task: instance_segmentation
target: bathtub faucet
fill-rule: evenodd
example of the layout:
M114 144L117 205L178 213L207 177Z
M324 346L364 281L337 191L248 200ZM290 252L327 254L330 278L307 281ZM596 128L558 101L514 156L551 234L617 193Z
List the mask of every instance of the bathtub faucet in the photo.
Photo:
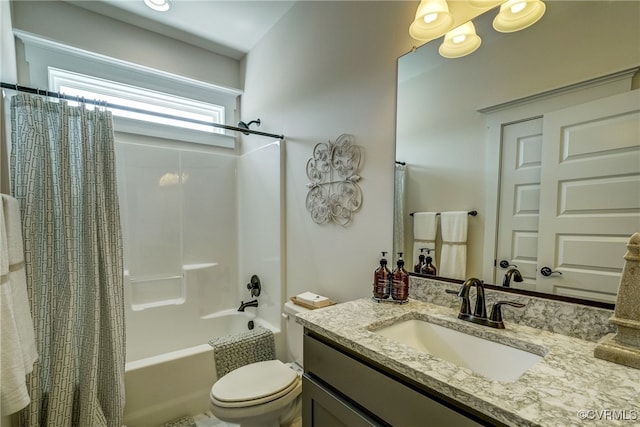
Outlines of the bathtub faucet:
M239 308L238 307L238 311L243 312L244 312L246 307L258 307L258 300L256 299L246 302L242 301L241 300L241 304Z

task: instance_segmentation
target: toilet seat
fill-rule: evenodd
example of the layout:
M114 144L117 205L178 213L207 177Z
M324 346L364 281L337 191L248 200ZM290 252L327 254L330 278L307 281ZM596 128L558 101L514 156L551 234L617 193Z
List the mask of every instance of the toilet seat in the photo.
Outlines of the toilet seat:
M301 381L296 372L285 364L278 360L269 360L243 366L225 375L213 385L210 396L211 402L220 407L232 408L245 407L263 404L277 399L290 393L298 387Z

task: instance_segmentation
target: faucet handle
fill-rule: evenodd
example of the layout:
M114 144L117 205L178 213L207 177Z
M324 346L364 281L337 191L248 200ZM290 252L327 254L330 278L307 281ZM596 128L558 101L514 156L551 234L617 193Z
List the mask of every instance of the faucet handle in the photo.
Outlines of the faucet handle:
M493 304L489 320L497 322L502 322L502 316L501 305L507 305L512 306L517 308L521 308L525 307L525 304L509 301L499 301Z
M445 289L446 293L455 295L462 298L462 301L460 310L460 314L467 315L471 315L470 302L468 295L464 295L463 290L464 292L464 287L463 287L459 290Z
M251 297L256 297L260 296L261 290L261 283L259 277L256 275L252 275L249 284L247 284L247 288L250 292Z

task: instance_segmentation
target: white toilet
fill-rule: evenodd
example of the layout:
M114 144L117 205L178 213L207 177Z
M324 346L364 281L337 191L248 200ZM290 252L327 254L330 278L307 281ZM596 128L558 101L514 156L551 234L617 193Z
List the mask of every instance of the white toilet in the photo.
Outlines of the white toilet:
M287 301L284 308L284 316L287 320L285 325L288 349L293 358L293 363L286 364L278 360L271 360L249 364L228 373L218 380L210 390L210 409L213 415L223 421L238 424L242 427L277 427L288 424L300 414L302 383L302 349L303 327L295 322L295 314L309 310Z

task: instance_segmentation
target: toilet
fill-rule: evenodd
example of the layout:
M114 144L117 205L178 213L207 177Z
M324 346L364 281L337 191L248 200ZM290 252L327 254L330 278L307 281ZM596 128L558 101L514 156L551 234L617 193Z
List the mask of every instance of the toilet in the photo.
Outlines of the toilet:
M238 424L242 427L273 427L286 426L300 414L301 406L302 376L302 353L303 327L295 322L295 314L309 310L290 302L286 302L283 315L286 319L287 347L294 361L288 364L275 360L263 361L243 366L228 373L216 381L210 391L210 409L213 415L223 421Z

